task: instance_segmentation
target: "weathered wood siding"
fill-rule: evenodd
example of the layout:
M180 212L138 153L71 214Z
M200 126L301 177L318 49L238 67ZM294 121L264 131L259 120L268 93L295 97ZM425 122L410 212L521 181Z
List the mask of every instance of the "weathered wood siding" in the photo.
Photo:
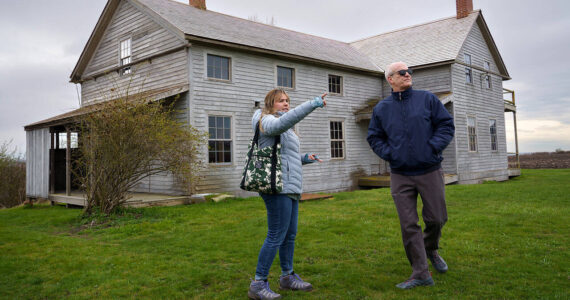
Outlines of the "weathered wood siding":
M51 143L51 136L48 128L42 128L29 131L26 132L26 195L29 197L35 197L48 198L49 194L49 151Z
M82 77L89 78L113 68L119 66L120 53L119 52L120 42L130 37L132 41L131 46L132 52L131 61L134 62L184 45L185 41L180 38L168 29L160 25L147 15L139 10L128 1L122 1L104 34ZM94 79L89 79L82 83L82 106L98 101L111 99L122 95L127 91L132 94L144 91L163 89L188 84L187 54L185 49L153 59L144 61L131 67L133 74L120 76L117 71L102 75Z
M447 92L451 90L451 74L449 65L430 68L414 70L413 79L413 88L420 90L427 90L433 93ZM382 82L383 86L383 98L388 97L391 92L391 88L387 80L384 79Z
M152 175L140 181L136 187L131 191L135 192L156 193L161 194L178 195L187 194L187 191L173 175L172 173L164 172L163 173ZM172 116L174 118L183 124L188 124L188 93L186 92L179 96L175 103L175 109Z
M491 76L492 84L491 90L483 86L483 72L476 69L472 70L473 84L466 83L465 76L465 66L460 64L454 64L452 68L452 76L455 117L457 150L458 178L460 183L476 183L486 179L501 180L508 180L504 109L502 93L502 79L497 76ZM463 61L465 53L470 54L473 66L483 67L484 61L490 62L492 71L497 72L497 66L493 58L478 26L476 24L470 32L456 60ZM478 151L474 152L469 152L468 139L467 116L474 116L476 120L477 141ZM489 124L490 119L496 119L497 125L498 151L492 151Z
M381 81L379 77L363 75L311 65L241 52L195 45L190 49L191 55L190 120L197 129L207 130L208 115L222 115L231 116L233 145L232 164L209 164L198 190L211 192L232 191L239 191L239 183L249 141L252 137L251 118L254 112L254 102L259 101L262 105L267 92L276 87L276 65L295 68L295 90L288 91L294 107L328 89L328 74L343 76L344 90L343 96L329 96L326 109L318 109L296 126L301 139L301 151L318 153L325 163L304 166L304 192L341 190L351 188L356 184L356 174L363 175L377 172L379 160L369 148L366 141L366 124L356 124L353 112L365 105L367 99L381 95ZM344 120L346 140L346 159L338 160L330 160L330 141L329 120ZM206 72L206 54L220 55L231 58L231 81L208 80ZM207 149L203 148L205 159Z

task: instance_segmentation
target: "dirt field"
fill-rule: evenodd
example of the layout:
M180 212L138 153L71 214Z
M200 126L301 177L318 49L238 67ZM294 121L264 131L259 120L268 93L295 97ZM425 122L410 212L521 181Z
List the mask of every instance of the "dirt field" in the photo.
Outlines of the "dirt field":
M522 169L553 169L570 168L570 151L561 151L559 152L542 152L527 154L520 155L520 164ZM512 166L515 161L515 156L509 156L509 166Z

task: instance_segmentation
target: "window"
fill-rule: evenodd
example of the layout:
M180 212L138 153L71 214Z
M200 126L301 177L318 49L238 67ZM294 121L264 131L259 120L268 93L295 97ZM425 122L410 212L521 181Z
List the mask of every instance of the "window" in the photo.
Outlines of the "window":
M490 133L491 141L491 149L492 151L496 151L498 150L497 135L497 131L496 120L492 119L489 122Z
M471 56L468 54L464 54L464 61L468 66L465 67L465 73L466 83L473 83L472 73L471 62Z
M231 121L231 117L227 116L208 116L209 130L209 138L208 142L209 150L209 163L231 163L232 154Z
M55 147L58 149L66 149L67 147L67 133L65 132L56 132L56 137L58 140L56 143ZM73 149L78 148L78 133L76 132L70 132L70 148Z
M331 94L342 94L342 78L341 76L333 75L329 75L328 78L328 92Z
M469 147L469 151L472 152L476 152L477 150L477 142L476 125L476 121L475 117L471 116L468 116L467 119L468 134L469 140L468 138Z
M210 78L225 80L230 80L230 58L215 55L207 54L207 77Z
M486 73L484 78L483 85L485 88L490 89L491 89L491 78L489 74L488 76L488 73ZM487 61L485 61L484 64L484 69L488 72L490 71L490 63Z
M277 86L282 87L294 88L294 69L280 66L277 66Z
M130 38L120 42L120 64L121 66L129 64L132 62L131 57L132 52L131 47L131 38ZM125 67L120 70L120 75L130 74L131 72L131 67Z
M331 158L345 158L344 143L343 122L339 121L330 121L330 128L331 150Z

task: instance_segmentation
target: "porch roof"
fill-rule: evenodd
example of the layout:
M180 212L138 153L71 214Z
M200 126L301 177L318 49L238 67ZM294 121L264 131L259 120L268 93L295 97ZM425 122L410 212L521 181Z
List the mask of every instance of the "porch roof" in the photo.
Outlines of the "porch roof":
M356 117L356 122L359 122L365 120L370 120L372 115L373 110L377 103L381 101L383 99L370 99L367 104L363 107L354 112L354 114ZM444 92L442 93L435 93L435 94L440 100L444 105L450 102L453 102L453 94L450 92Z
M26 131L43 128L68 124L73 123L73 119L80 116L99 110L103 106L101 102L89 105L88 105L41 121L30 124L24 127ZM180 85L172 87L147 91L132 95L128 97L139 98L144 97L150 101L154 101L162 99L188 91L188 85ZM116 98L107 100L107 101L111 101L124 97L122 96Z

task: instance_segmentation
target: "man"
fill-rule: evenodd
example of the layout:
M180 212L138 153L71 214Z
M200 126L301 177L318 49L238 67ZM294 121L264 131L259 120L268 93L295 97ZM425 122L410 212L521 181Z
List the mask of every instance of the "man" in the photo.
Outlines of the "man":
M368 142L376 154L390 163L391 173L391 192L399 217L404 247L413 271L409 279L397 285L398 288L409 289L418 286L435 285L428 268L428 257L437 271L443 273L447 271L447 265L437 252L442 228L447 220L443 172L441 168L442 152L452 140L454 133L453 119L436 96L430 92L412 89L412 72L403 61L389 64L385 71L385 76L392 88L392 94L378 103L374 108L368 131ZM425 225L423 236L421 228L418 224L417 203L417 195L420 194L423 204L422 214Z

